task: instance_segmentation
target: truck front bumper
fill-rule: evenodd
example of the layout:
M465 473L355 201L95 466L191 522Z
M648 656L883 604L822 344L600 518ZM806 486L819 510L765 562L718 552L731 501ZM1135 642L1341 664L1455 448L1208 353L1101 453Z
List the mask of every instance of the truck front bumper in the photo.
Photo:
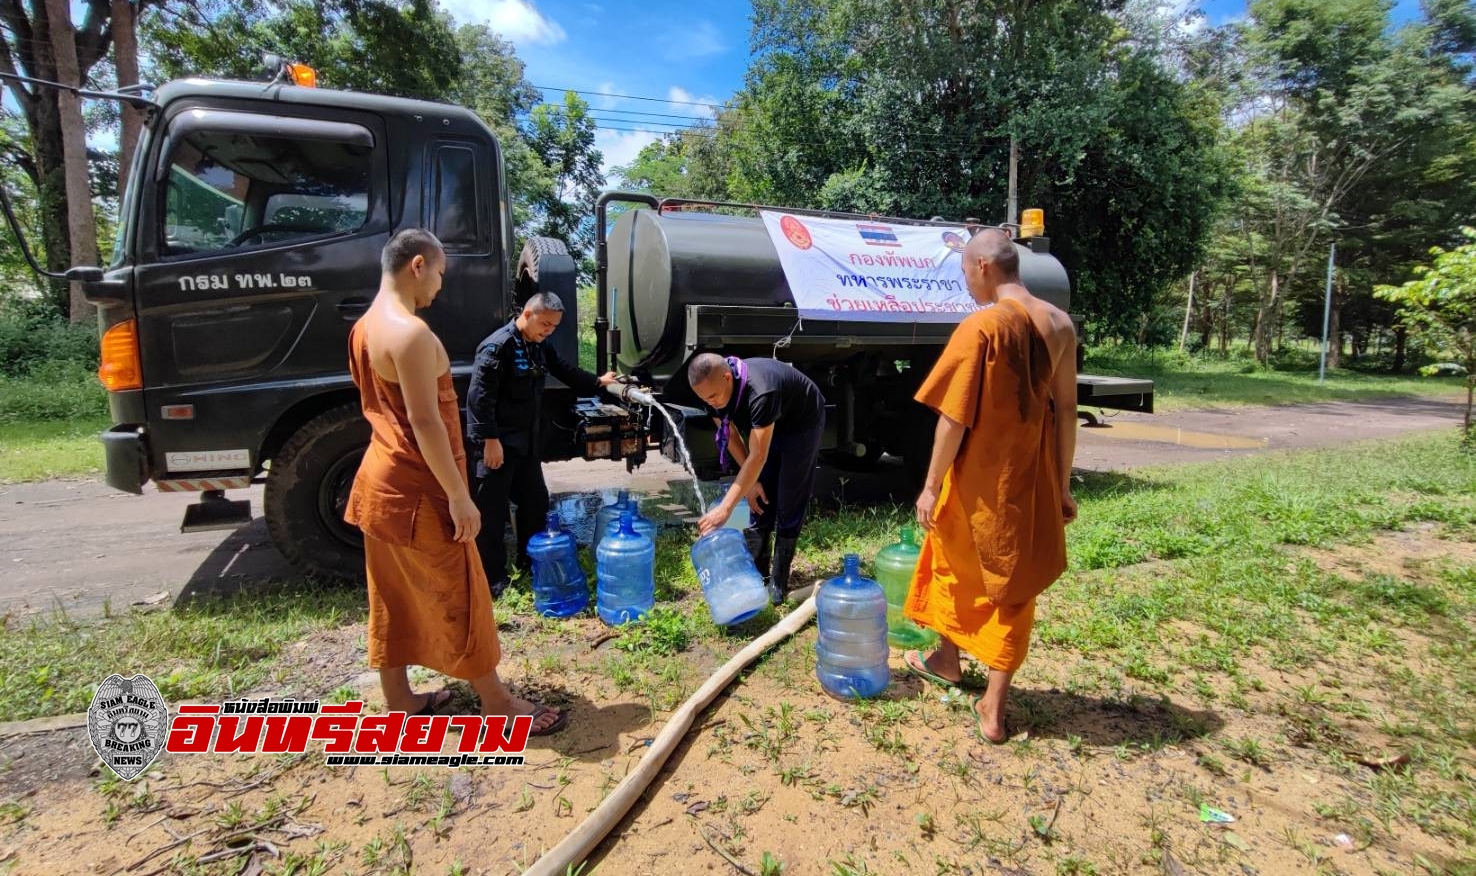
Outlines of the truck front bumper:
M141 495L143 485L150 479L148 450L145 429L142 425L124 424L114 426L99 435L105 450L105 480L108 485L118 490Z

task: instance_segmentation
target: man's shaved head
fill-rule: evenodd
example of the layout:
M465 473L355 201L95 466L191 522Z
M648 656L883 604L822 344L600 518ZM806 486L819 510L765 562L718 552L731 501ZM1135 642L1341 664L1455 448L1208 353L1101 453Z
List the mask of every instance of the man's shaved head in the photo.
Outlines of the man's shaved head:
M995 265L1004 281L1017 280L1019 275L1019 261L1018 252L1012 240L1002 232L996 229L984 229L973 236L968 242L964 251L964 259L970 262L981 260Z
M689 363L687 374L689 384L694 387L729 368L725 357L711 352L700 354Z

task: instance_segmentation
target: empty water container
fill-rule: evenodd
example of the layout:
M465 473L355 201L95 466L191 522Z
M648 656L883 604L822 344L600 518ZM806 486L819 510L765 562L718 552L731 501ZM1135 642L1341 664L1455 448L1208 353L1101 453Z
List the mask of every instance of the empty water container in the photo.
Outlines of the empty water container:
M620 513L627 507L632 507L629 490L623 490L618 491L616 502L603 506L597 513L593 533L591 537L591 550L597 552L599 543L608 532L612 525L618 525Z
M936 632L922 628L904 616L902 611L920 555L916 529L911 526L903 526L900 541L883 549L877 556L874 564L876 579L883 589L887 599L888 641L892 646L903 649L932 649L940 642Z
M732 625L748 620L770 603L763 580L756 567L741 532L730 528L720 528L697 540L691 550L691 560L715 624Z
M576 545L572 534L562 528L557 510L547 514L547 529L530 537L528 552L532 562L532 587L535 609L541 614L551 617L568 617L579 613L587 607L589 600L586 576L577 559Z
M609 625L618 625L639 620L654 606L654 541L634 530L633 513L628 507L621 514L617 527L602 539L597 550L597 611L601 619Z
M819 632L817 647L817 676L824 690L832 696L843 698L874 697L883 692L890 682L885 595L877 581L861 576L858 555L848 553L844 560L844 569L841 575L826 581L820 586L817 597L817 621Z

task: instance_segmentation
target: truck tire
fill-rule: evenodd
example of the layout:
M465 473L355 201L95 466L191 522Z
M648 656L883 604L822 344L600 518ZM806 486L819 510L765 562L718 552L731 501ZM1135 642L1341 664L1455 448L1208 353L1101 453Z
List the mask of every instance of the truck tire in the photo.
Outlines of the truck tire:
M343 583L361 581L364 575L362 534L342 518L351 484L370 440L370 428L356 405L341 405L315 417L294 433L272 459L264 494L265 520L276 547L298 568L311 575Z
M515 306L520 309L535 293L550 292L558 296L564 308L564 314L559 326L546 342L555 348L564 361L577 364L579 360L578 335L579 324L577 292L578 271L576 263L562 240L546 237L531 237L526 241L514 273Z
M904 437L903 457L904 469L908 482L914 492L920 491L926 477L931 459L934 437L937 425L937 415L920 405L916 406L922 411L917 414Z

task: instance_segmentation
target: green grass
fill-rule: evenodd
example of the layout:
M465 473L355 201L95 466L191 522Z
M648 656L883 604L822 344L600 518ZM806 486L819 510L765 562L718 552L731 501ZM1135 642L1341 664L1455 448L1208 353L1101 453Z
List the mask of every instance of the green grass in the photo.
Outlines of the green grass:
M107 418L91 418L48 423L0 423L0 483L30 482L58 478L70 478L100 475L103 465L103 449L97 435L109 426Z
M103 453L97 434L109 426L106 395L91 372L80 364L63 362L38 364L22 376L0 376L0 484L92 475L102 471Z
M1188 355L1172 350L1145 350L1127 347L1102 347L1088 350L1084 368L1086 373L1152 379L1155 384L1155 409L1161 412L1222 406L1249 406L1366 400L1396 396L1463 396L1461 377L1421 377L1409 366L1410 374L1394 375L1341 369L1329 372L1324 383L1318 384L1318 356L1305 350L1288 351L1275 359L1271 367L1258 366L1244 351L1233 351L1228 359L1212 354Z
M8 721L85 711L99 682L112 673L149 675L169 703L196 700L215 701L253 687L271 676L281 649L314 631L363 620L366 612L360 590L293 586L270 592L211 599L169 611L135 613L93 621L79 621L60 614L0 628L0 706Z

